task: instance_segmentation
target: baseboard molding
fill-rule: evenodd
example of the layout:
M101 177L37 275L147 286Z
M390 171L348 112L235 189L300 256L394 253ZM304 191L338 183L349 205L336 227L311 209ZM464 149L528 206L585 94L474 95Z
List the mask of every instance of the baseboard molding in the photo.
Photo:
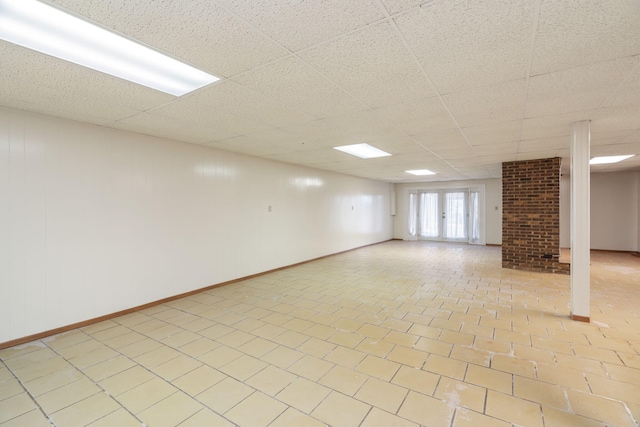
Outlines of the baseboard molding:
M384 241L373 243L307 260L289 265L242 277L223 282L161 299L119 311L71 324L0 343L0 350L66 332L83 327L149 308L213 289L269 274L275 272L284 270L301 265L323 259L361 249L366 247L384 243L395 239L389 239Z

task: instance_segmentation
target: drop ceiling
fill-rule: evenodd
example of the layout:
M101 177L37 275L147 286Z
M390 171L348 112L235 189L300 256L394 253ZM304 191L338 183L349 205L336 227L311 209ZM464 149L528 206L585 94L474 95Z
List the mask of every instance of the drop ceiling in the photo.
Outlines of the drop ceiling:
M500 178L502 162L560 156L568 166L571 122L591 120L592 156L639 154L633 158L614 165L593 166L592 171L640 170L640 1L636 0L494 0L250 0L54 0L49 2L214 74L222 80L179 98L0 41L0 105L74 120L363 177L392 182ZM331 147L365 142L393 154L389 157L361 160ZM428 168L437 175L417 177L403 171Z

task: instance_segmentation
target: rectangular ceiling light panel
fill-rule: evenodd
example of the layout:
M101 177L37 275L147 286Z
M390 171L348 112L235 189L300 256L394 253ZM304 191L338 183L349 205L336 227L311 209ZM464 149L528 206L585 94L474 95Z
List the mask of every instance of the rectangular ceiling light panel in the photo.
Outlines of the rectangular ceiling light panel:
M218 78L148 47L53 7L35 0L0 0L0 38L15 44L96 70L161 91L177 96L187 93L218 80Z
M591 159L589 163L592 165L616 163L629 158L633 157L635 155L622 155L618 156L609 156L595 157Z
M387 156L391 156L391 154L370 145L365 143L355 144L335 147L333 148L355 156L366 159L370 158L374 158Z
M418 176L433 175L436 173L426 169L423 169L419 170L408 170L404 172Z

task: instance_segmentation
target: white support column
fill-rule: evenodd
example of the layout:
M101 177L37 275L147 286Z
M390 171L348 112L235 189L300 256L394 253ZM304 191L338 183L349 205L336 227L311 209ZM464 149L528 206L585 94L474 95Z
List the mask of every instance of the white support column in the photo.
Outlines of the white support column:
M571 319L588 322L590 318L590 167L589 163L590 157L590 121L580 121L572 124L571 159Z

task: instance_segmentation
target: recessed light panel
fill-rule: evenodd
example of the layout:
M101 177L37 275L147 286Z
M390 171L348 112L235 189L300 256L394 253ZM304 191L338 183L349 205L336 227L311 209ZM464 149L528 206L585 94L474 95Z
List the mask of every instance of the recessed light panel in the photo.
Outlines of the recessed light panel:
M589 163L592 165L605 164L616 163L629 158L633 157L635 155L621 155L619 156L609 156L595 157L591 159Z
M355 156L366 159L370 158L374 158L387 156L391 156L391 154L370 145L365 143L355 144L343 146L335 147L333 148Z
M436 173L426 169L423 169L419 170L410 170L404 171L410 174L416 175L418 176L433 175Z
M56 8L34 0L0 0L0 38L15 44L158 90L177 96L187 93L220 79L141 44Z

